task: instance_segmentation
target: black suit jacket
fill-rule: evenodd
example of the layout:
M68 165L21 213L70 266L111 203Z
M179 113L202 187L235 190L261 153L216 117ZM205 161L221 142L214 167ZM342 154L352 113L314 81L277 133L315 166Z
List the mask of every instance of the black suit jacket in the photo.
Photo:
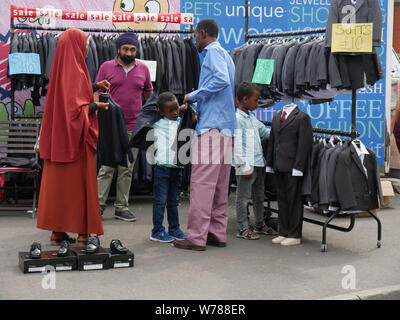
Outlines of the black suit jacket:
M377 162L376 154L371 149L367 148L369 155L365 155L364 164L368 173L368 177L366 175L358 155L353 145L352 145L339 154L337 161L335 175L335 182L338 199L340 204L341 210L371 210L379 208L378 197L383 204L383 199Z
M109 101L109 109L98 113L99 134L98 145L98 164L116 168L118 165L126 167L128 166L127 157L128 156L130 162L134 161L132 153L128 146L129 140L122 109L110 96Z
M297 108L295 108L290 114L288 118L281 124L281 110L273 117L268 147L267 166L272 167L275 172L292 172L292 169L296 169L304 173L306 168L307 161L311 151L312 143L312 127L310 117L306 114Z

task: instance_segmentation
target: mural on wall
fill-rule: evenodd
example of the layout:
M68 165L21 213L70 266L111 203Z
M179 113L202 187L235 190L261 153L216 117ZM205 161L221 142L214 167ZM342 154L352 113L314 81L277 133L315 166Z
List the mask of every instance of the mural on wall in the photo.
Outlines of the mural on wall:
M143 13L145 12L154 14L165 13L170 13L170 5L168 0L116 0L114 4L113 11L117 12L136 13ZM115 27L119 29L125 29L138 30L151 29L164 30L167 25L166 23L146 22L126 22L124 23L114 23Z
M219 42L229 51L244 43L244 19L245 13L244 0L106 0L56 0L51 2L42 0L3 0L1 12L4 17L9 17L9 5L28 7L49 7L63 9L130 12L171 13L181 12L193 13L195 17L195 25L198 20L208 17L214 18L218 22L220 29ZM249 7L249 33L262 33L325 27L329 12L330 0L251 0ZM357 129L361 134L362 141L377 153L379 166L383 166L384 158L385 118L385 79L378 81L373 87L360 91L357 96ZM300 108L311 116L314 127L350 131L351 121L351 95L340 95L330 104L310 105L305 101L299 103ZM6 75L7 71L7 60L9 41L9 19L0 19L0 117L6 118L10 111L10 82ZM146 28L163 29L174 29L177 25L145 22L139 23L104 23L96 22L64 21L52 19L25 20L20 23L41 25L45 26L121 28L142 29ZM41 98L41 107L33 108L29 90L16 93L16 114L30 112L35 113L42 112L45 98ZM386 70L386 43L388 2L384 0L379 0L383 16L383 43L379 51L384 71ZM279 103L270 108L256 110L255 115L260 119L270 121L275 113L282 107L283 103Z

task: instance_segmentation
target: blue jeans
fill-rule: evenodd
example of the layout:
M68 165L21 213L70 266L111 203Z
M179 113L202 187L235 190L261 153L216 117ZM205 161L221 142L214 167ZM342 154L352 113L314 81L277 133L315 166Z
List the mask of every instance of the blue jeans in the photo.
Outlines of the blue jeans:
M167 209L167 216L169 227L169 232L172 232L178 228L179 228L179 219L178 214L179 196L182 179L182 169L166 167L155 165L153 179L154 177L153 188L154 201L153 204L153 227L152 234L165 230L163 226L164 214L165 206Z

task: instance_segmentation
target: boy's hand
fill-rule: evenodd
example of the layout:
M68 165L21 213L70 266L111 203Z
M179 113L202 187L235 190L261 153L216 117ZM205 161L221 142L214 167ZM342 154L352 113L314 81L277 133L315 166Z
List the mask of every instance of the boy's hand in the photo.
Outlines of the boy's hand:
M179 111L180 113L186 110L186 105L184 104L179 107Z
M251 179L252 177L252 172L243 176L247 179Z
M195 116L193 113L192 117L192 121L193 123L197 123L198 118L196 114Z

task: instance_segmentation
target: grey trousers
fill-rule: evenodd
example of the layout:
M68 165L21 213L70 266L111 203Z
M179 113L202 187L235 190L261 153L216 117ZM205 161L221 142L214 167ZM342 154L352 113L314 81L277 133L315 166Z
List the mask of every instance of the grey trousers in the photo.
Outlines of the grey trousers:
M244 230L249 228L249 224L247 212L247 204L252 200L255 219L255 227L261 228L265 225L264 218L264 206L263 204L265 196L264 193L264 177L265 167L254 167L253 174L251 178L247 178L242 175L236 175L237 184L236 199L236 216L238 229L239 231Z
M116 169L111 167L105 166L104 165L100 168L97 179L98 183L98 194L100 206L103 210L105 208L110 189L112 182L115 170L119 171L118 172L116 187L116 200L114 204L115 209L119 211L125 211L129 210L129 197L132 178L132 174L135 163L138 155L139 149L133 147L131 150L134 157L134 162L128 162L128 167L118 166ZM129 140L132 132L128 131Z

